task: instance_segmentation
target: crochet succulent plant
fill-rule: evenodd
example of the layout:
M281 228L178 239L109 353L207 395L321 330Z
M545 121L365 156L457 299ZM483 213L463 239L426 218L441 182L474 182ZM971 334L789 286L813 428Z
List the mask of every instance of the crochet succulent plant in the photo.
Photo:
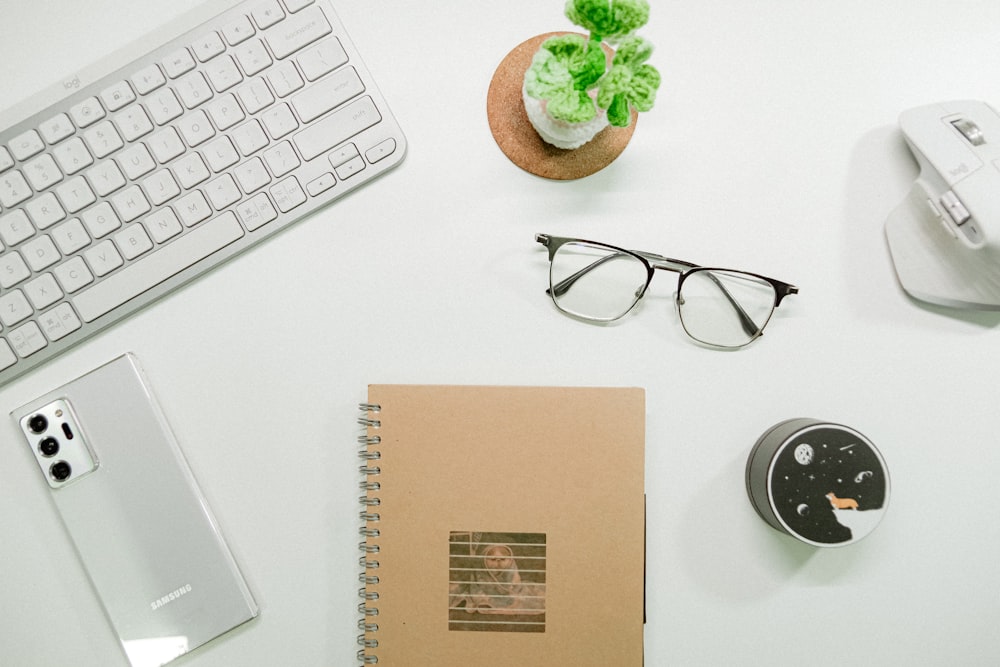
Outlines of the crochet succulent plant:
M647 0L567 0L565 14L570 21L588 31L590 35L568 34L547 39L535 55L525 77L525 91L531 97L547 101L547 111L554 118L571 123L587 122L596 116L598 106L607 111L609 124L622 128L629 125L633 108L641 112L651 110L661 78L656 68L646 62L652 54L652 43L633 34L649 20L649 5ZM617 47L609 69L602 44L605 40Z

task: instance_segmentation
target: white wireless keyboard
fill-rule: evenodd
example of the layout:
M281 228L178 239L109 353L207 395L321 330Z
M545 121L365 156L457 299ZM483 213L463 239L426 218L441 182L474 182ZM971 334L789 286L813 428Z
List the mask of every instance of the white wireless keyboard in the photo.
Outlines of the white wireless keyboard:
M369 181L400 163L406 151L405 138L328 0L245 0L151 50L106 74L91 79L79 74L60 84L59 100L0 130L0 385L22 374L309 213Z

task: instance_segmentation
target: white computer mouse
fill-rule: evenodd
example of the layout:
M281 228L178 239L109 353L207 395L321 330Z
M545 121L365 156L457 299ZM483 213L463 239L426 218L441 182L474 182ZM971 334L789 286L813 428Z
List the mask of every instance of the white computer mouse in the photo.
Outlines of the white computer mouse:
M937 103L906 110L899 117L900 129L921 170L908 197L890 216L886 223L886 234L895 267L903 288L914 297L930 302L959 308L1000 309L1000 114L984 102L968 100Z

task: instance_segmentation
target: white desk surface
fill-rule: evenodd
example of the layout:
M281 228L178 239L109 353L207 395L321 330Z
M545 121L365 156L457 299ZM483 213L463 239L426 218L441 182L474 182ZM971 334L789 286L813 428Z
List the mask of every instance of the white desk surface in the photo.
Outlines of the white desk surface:
M179 662L183 665L355 665L358 511L355 410L369 382L636 385L647 389L648 621L645 634L647 665L994 665L1000 652L1000 523L997 519L1000 314L954 312L911 301L895 281L883 232L884 219L909 190L917 169L895 125L899 111L930 102L964 98L1000 103L1000 3L981 2L709 0L697 3L656 3L643 35L652 40L663 82L654 111L642 116L630 146L610 168L577 182L550 182L511 165L493 141L484 111L494 68L513 47L537 33L569 29L560 0L481 3L339 0L338 10L409 138L409 154L399 169L0 391L2 414L128 350L137 354L262 606L259 619ZM670 275L658 275L644 308L619 326L591 327L558 314L546 295L547 253L532 240L536 232L592 238L705 263L752 270L796 283L802 291L782 304L763 339L735 354L703 349L685 338L672 305ZM0 419L0 564L0 662L7 665L126 665L13 423ZM850 548L819 550L799 544L761 522L747 500L742 473L749 449L764 430L782 419L805 416L846 423L867 435L886 457L894 489L888 514L875 533ZM8 2L0 29L0 96L6 106L194 6L197 0Z

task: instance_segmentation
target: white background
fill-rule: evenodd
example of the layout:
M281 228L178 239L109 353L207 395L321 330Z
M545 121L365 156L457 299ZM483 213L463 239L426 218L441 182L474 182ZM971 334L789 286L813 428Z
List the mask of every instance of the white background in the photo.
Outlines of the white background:
M338 10L410 141L402 167L0 391L2 414L126 351L137 353L263 609L259 619L179 662L184 665L354 665L357 574L356 406L372 382L634 385L647 388L646 487L648 506L646 665L993 665L1000 654L1000 540L996 390L1000 369L1000 315L927 307L908 298L896 282L883 233L884 218L904 197L918 171L895 125L901 110L931 102L968 98L1000 103L1000 3L908 0L656 2L645 30L664 80L654 110L641 117L630 146L614 164L592 177L569 183L541 180L513 166L494 144L486 119L486 93L495 67L514 46L538 33L571 28L559 0L508 2L340 0ZM699 262L751 270L795 283L802 292L785 300L762 339L735 354L700 348L683 335L673 305L671 275L659 273L643 308L619 326L593 327L558 314L545 294L547 259L535 232L585 237ZM126 665L58 520L33 461L10 421L0 421L0 662L7 665ZM823 551L802 545L762 523L746 499L742 472L751 445L772 424L796 416L846 423L868 436L886 457L894 492L882 526L857 545ZM1 2L0 100L12 104L198 4L193 0Z

